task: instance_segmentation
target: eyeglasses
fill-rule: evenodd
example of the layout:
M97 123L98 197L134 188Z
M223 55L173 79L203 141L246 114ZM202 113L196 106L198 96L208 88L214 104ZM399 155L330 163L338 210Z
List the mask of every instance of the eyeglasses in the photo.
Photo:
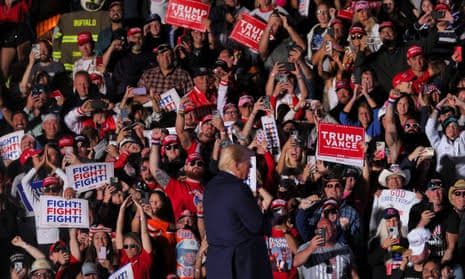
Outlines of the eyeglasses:
M340 188L341 186L341 184L339 183L327 183L325 186L325 188L331 188L329 189L334 188L337 189L335 188Z
M55 186L51 187L45 187L43 190L44 193L59 193L61 189L62 188L58 186Z
M51 278L51 273L47 271L48 272L36 272L32 274L32 278Z
M363 35L361 34L354 34L352 35L351 36L352 41L353 40L358 39L358 40L362 39Z
M145 166L142 166L141 169L141 171L145 171L149 170L149 168Z
M170 150L174 149L172 150L179 149L179 145L175 144L171 145L167 145L165 148L166 150Z
M420 125L417 123L406 123L405 126L406 130L407 129L413 128L416 129L420 128Z
M465 191L455 191L454 194L454 196L459 197L460 197L464 198L465 196Z
M126 250L129 249L134 249L138 247L138 245L134 244L126 244L124 246L123 244L123 248Z
M195 160L197 161L192 161L188 164L192 167L194 167L196 164L198 167L202 167L204 166L204 162L199 160Z

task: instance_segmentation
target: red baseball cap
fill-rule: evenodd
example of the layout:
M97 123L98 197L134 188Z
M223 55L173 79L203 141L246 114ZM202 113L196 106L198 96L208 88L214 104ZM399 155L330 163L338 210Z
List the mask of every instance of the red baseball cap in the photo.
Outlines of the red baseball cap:
M272 209L281 207L285 207L287 206L287 202L285 200L281 199L276 199L272 201L271 206Z
M417 45L412 45L414 46L409 47L407 51L407 58L409 59L419 55L422 55L423 53L423 48Z
M348 81L346 80L339 80L338 82L337 80L335 87L336 87L336 91L340 90L341 89L345 89L349 90L350 89L350 85Z
M162 142L163 147L164 146L174 143L179 143L179 139L178 139L177 135L169 135L165 136Z
M49 250L49 254L52 254L53 252L57 252L61 250L67 249L66 243L64 241L60 240L50 246Z
M53 176L50 176L46 177L43 181L43 187L49 187L51 185L58 185L59 183L59 179L57 177Z
M127 35L128 37L136 34L142 33L142 32L141 28L137 27L132 27L134 28L130 28L127 33Z
M349 31L349 32L351 35L354 34L361 34L365 35L367 34L365 30L360 26L352 26Z
M381 29L387 27L394 28L394 26L393 22L389 21L385 21L380 24L379 25L379 31L381 31Z
M203 161L203 159L200 153L196 152L189 154L186 159L186 163L187 163L198 160Z
M87 31L83 31L83 32L78 33L77 38L77 44L80 46L84 44L89 42L93 42L93 38L91 32Z
M404 71L406 72L402 72L395 75L392 81L392 87L394 88L398 86L401 82L407 82L412 81L415 77L415 75L410 71Z
M73 146L74 144L74 138L72 136L68 135L64 136L58 141L59 148L67 147L69 146Z

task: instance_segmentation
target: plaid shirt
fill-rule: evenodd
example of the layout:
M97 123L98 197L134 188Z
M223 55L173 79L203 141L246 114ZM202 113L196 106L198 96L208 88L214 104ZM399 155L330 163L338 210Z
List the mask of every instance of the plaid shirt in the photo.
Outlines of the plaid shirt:
M299 232L301 236L304 241L308 241L314 236L313 230L320 219L322 215L322 207L320 206L313 212L309 212L306 214L303 210L299 209L297 213L296 219L296 223L299 222L298 226ZM360 217L358 213L352 206L348 205L346 201L342 201L342 202L339 206L339 217L344 217L349 219L348 231L350 236L357 237L361 237L361 228ZM343 243L347 243L347 240L345 239L343 234L341 234L337 242ZM338 224L338 231L341 231L339 223Z
M193 84L192 80L187 71L183 70L180 68L176 68L167 75L165 77L158 66L147 70L144 72L138 82L138 87L144 87L148 89L153 88L155 92L161 94L173 88L175 88L178 93L181 97L191 90L193 88Z

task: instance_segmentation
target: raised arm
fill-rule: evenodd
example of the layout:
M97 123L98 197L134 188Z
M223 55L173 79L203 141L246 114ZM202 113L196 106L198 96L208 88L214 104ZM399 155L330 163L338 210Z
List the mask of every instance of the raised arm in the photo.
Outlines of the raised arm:
M390 94L388 101L388 105L385 117L386 117L385 125L385 139L386 143L390 150L393 161L394 162L397 157L397 150L399 138L398 137L398 132L395 124L394 117L394 112L396 101L400 96L400 94L397 90L393 89Z
M185 125L185 118L184 103L189 101L187 100L181 100L181 103L178 108L177 113L175 127L176 133L180 140L182 147L186 150L190 147L191 143L191 140L188 134L184 131Z
M77 238L77 230L74 228L70 228L69 231L69 236L70 240L69 241L70 251L72 256L79 261L81 261L81 254L78 241Z
M134 201L135 204L137 208L138 213L140 217L140 227L141 237L142 247L147 253L151 253L152 251L152 246L151 242L150 237L147 230L147 223L143 208L139 202Z
M46 258L46 256L37 248L29 244L22 239L21 236L16 236L11 240L11 244L17 247L19 247L23 249L30 255L35 259L39 259Z
M35 64L36 58L35 54L33 50L31 50L29 57L29 62L24 73L21 81L19 85L20 92L24 94L27 92L30 86L30 84L29 82L31 78L31 74L33 65Z
M131 196L128 196L123 202L120 207L119 214L118 214L116 230L115 245L117 250L122 250L123 248L123 244L124 238L123 233L124 225L125 211L128 206L132 201L132 200Z
M168 174L164 171L159 168L160 154L160 149L161 129L159 128L155 128L152 132L152 143L150 155L149 159L150 161L150 171L152 175L160 186L164 188L168 185L170 178Z
M281 18L283 26L284 29L288 32L289 36L294 43L298 46L304 50L306 49L306 45L304 41L300 36L293 28L292 26L288 24L287 16L285 15L279 14L280 19Z

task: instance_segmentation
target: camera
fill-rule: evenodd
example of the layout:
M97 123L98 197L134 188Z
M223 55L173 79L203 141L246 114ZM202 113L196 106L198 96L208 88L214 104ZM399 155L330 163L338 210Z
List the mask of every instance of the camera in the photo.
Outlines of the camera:
M320 246L324 246L326 242L326 228L318 228L317 230L316 228L315 234L321 237L321 239L322 237L324 241L323 244Z
M114 193L120 191L122 189L121 184L119 181L118 177L111 177L110 180L110 186L112 186L116 189L111 193Z

